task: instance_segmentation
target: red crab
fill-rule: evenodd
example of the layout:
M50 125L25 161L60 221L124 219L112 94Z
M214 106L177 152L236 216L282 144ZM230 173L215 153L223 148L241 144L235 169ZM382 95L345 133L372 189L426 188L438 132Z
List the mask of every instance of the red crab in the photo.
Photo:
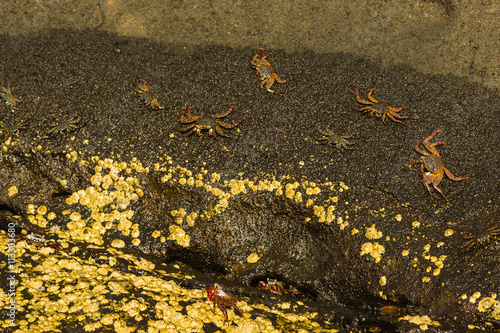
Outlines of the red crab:
M449 170L445 168L444 164L435 146L440 145L445 145L445 141L441 141L433 143L428 142L441 130L437 130L425 139L423 141L424 146L430 153L427 152L419 148L419 143L415 143L415 150L423 155L421 159L411 162L409 166L411 168L416 163L422 163L422 164L419 170L422 176L422 180L430 195L432 200L433 200L429 184L432 184L435 189L448 201L448 200L442 191L438 186L445 173L452 181L458 181L467 179L470 177L455 177Z
M271 87L275 81L279 83L284 83L292 79L291 77L283 80L279 78L274 69L266 59L269 56L273 54L271 53L266 55L259 58L260 53L263 49L260 47L250 63L253 68L255 68L257 74L261 83L261 87L266 91L282 96L283 94L277 92L271 89Z
M207 297L210 301L214 303L214 313L216 304L222 312L227 322L228 320L227 310L226 307L229 306L233 306L238 312L242 317L242 314L236 304L238 300L242 301L242 299L233 296L229 296L226 292L223 291L220 285L216 284L213 286L208 286L203 289L203 291L207 291Z
M260 289L268 290L275 293L282 294L289 294L295 297L298 292L294 287L289 287L291 288L286 289L282 283L276 279L271 279L267 278L267 283L262 281L259 281L257 288Z
M481 245L485 248L490 244L492 240L500 238L500 227L496 224L485 231L484 231L476 236L473 235L468 232L465 233L463 238L468 241L461 246L454 244L453 245L465 253L476 247Z
M153 109L163 109L166 107L161 106L156 98L146 85L148 83L153 80L151 79L145 81L141 80L140 81L138 74L136 76L136 81L137 87L133 89L135 90L139 98L143 101L145 105L150 107Z
M357 109L356 108L352 108L357 111L363 111L360 115L364 113L370 112L370 117L382 118L383 123L387 126L387 124L385 121L386 116L390 118L392 121L400 123L408 127L408 125L397 119L418 119L412 117L399 115L399 112L403 109L404 105L399 108L395 108L378 102L372 95L375 88L373 88L369 91L368 96L369 101L360 99L359 94L357 89L356 92L357 102L368 106Z
M45 236L43 235L35 234L32 232L31 234L25 235L16 235L16 238L20 240L26 240L26 241L28 245L32 245L34 243L37 248L44 247L51 247L55 249L57 251L61 251L62 249L61 247L56 241L52 240L45 240Z

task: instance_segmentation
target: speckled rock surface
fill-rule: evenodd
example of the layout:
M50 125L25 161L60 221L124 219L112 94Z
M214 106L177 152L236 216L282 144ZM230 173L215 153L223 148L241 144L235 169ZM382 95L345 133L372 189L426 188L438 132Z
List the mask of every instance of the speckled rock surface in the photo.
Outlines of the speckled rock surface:
M162 44L101 33L84 33L71 30L22 37L2 36L0 70L15 95L23 99L14 108L2 105L2 132L20 120L29 120L27 129L4 137L0 159L0 202L3 231L11 223L60 242L64 249L59 253L18 242L17 325L26 331L45 329L32 321L50 308L47 329L66 331L143 331L180 330L182 318L193 324L183 331L290 331L361 330L446 332L461 329L499 329L499 241L464 255L452 245L465 243L465 232L477 235L498 222L498 112L494 107L500 99L496 91L454 76L423 74L408 66L381 66L348 53L285 52L278 48L263 50L275 53L268 59L282 78L293 77L292 81L272 86L284 96L262 93L253 69L248 65L257 48L199 47L184 50L175 44ZM447 168L456 176L469 176L468 180L453 182L445 177L440 185L450 203L433 190L433 202L422 184L418 166L407 167L420 156L413 147L437 129L442 130L433 141L445 140L446 145L437 147ZM178 131L181 106L193 106L194 115L214 115L226 111L234 100L234 111L225 118L231 124L245 115L245 120L235 129L224 131L238 140L220 137L221 147L208 135L188 137ZM409 127L388 120L388 126L366 115L358 116L355 90L364 98L375 87L374 97L394 107L405 105L401 114L420 118L405 120ZM247 301L238 303L245 316L231 315L228 325L200 290L217 282ZM317 144L318 124L331 127L336 133L352 137L354 150L337 150L334 146ZM151 80L147 85L166 109L150 110L138 99L133 89L136 75ZM257 282L274 277L300 290L296 298L255 289ZM46 136L53 123L74 117L82 117L81 128L50 138ZM2 302L9 303L7 278L2 279ZM2 324L5 331L15 331L4 318Z

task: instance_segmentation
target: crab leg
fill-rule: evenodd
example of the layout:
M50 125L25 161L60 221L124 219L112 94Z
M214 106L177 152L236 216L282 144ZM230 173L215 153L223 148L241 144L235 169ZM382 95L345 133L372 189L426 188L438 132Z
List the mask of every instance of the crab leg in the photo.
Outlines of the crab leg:
M438 184L433 183L433 187L444 197L447 202L449 201L444 194L441 189L437 186ZM430 194L430 191L429 184L425 184L429 191ZM431 200L433 200L432 195L431 196Z
M217 126L216 126L215 130L217 131L215 132L221 136L233 139L237 140L236 139L238 138L232 137L230 136L222 132L222 131L221 127ZM213 135L217 140L218 142L217 136L213 134ZM219 144L220 146L220 141Z
M223 127L227 129L231 129L235 127L245 119L244 115L240 120L233 124L231 124L221 121L217 121L218 124Z
M360 99L358 90L356 90L356 93L357 101L362 104L366 104L368 105L373 104L378 102L374 101L376 102L365 101L367 100L362 100ZM371 97L370 95L369 97Z
M396 114L392 114L389 112L386 113L384 113L383 117L382 115L382 120L383 122L386 126L387 128L387 125L385 121L385 117L386 115L392 120L395 122L398 122L406 126L408 126L409 125L395 118L411 118L409 117L400 117Z
M360 111L364 111L359 114L360 115L361 115L368 112L372 111L372 108L368 107L364 107L362 108L358 108L360 109L353 108L353 110Z
M414 164L418 163L422 163L422 160L420 159L418 160L416 160L412 162L409 164L409 168L411 168ZM418 143L417 144L418 146Z
M183 123L191 123L203 117L201 116L192 116L191 113L191 109L192 111L193 107L188 107L190 108L184 107L182 107L181 110L181 115L180 122ZM185 110L188 109L188 113L186 118L185 116Z
M395 117L399 119L413 119L415 120L419 118L415 118L410 116L402 116L397 113L394 113L397 111L391 112L393 111L389 111L388 114L388 115L390 114Z
M369 100L375 103L378 103L378 101L373 97L372 96L373 91L374 93L375 88L372 88L369 92L367 97L368 97Z
M209 137L212 137L216 139L219 145L220 147L221 145L221 144L217 137L217 135L212 132L209 132ZM216 131L219 135L227 137L234 139L235 139L237 138L233 138L226 135L221 132L219 127L219 131L217 128L217 127L216 126Z
M453 174L446 168L444 168L444 170L446 174L451 180L458 181L467 179L470 177L457 177L453 176Z
M423 155L429 155L429 153L423 150L419 147L419 142L416 142L415 145L414 149L418 152L422 154ZM419 163L420 162L422 162L422 160L418 160ZM418 162L417 161L416 161L414 162L412 163ZM410 166L411 168L411 165Z
M267 79L262 81L261 83L261 87L269 92L275 93L276 94L280 96L283 96L283 94L278 92L271 89L270 89L273 84L274 84L275 80L274 78L269 78Z
M275 78L275 80L279 83L284 83L289 81L292 80L292 77L291 77L287 79L283 79L285 80L280 79L278 75L276 73Z
M195 124L193 124L183 128L175 128L175 127L173 128L179 131L182 132L188 131L190 129L192 130L186 135L185 140L196 130Z
M230 113L231 113L235 105L235 102L233 102L230 107L229 110L223 113L219 114L213 117L216 118L222 118L226 116Z

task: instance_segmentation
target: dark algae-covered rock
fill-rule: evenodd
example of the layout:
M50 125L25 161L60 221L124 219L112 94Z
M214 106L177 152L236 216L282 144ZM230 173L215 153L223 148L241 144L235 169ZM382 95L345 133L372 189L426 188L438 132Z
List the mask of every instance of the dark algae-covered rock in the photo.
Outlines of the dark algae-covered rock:
M3 332L101 332L105 331L128 332L412 332L494 331L500 329L498 201L499 167L499 93L455 76L423 74L407 66L382 67L348 53L276 52L272 64L294 79L279 87L282 95L263 92L250 63L258 48L208 46L185 50L174 44L162 44L111 35L60 30L23 38L13 49L8 35L0 37L0 71L23 101L12 111L10 105L1 105L0 197L1 257L4 266L1 281L2 307L15 302L14 320L6 310L0 321ZM379 98L406 111L394 119L413 117L405 126L359 116L356 89L365 92L375 87ZM338 150L330 132L320 132L330 144L318 144L318 122L351 139L351 145ZM429 146L440 153L419 154L414 145L440 130ZM425 186L434 184L447 195L430 197ZM439 170L433 168L426 156L442 157ZM447 178L443 165L464 180L455 182ZM408 167L420 158L422 169ZM7 280L9 274L15 277L15 289ZM232 139L221 136L219 124ZM23 236L11 241L10 232ZM28 242L31 233L40 241ZM210 136L219 135L219 145ZM191 126L181 133L176 128Z

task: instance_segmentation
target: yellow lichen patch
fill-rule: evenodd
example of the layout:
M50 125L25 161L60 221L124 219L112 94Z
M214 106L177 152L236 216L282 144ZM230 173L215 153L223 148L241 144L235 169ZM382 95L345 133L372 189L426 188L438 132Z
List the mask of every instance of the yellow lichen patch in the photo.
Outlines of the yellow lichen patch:
M380 262L382 254L385 253L385 248L384 246L377 243L373 243L367 242L368 243L364 243L361 247L361 251L360 255L362 256L366 254L370 254L376 261L377 263Z
M183 221L185 216L187 213L184 208L180 208L179 210L175 210L171 211L171 215L174 217L176 217L176 223L178 224L182 224Z
M335 206L331 205L329 206L328 207L326 213L326 222L329 223L333 222L336 216L332 213L335 211Z
M419 315L414 316L406 315L406 316L398 318L399 321L403 320L407 320L411 323L418 325L422 330L427 330L429 325L430 326L440 326L439 322L435 321L432 321L427 315L423 316L417 316Z
M366 229L366 231L365 236L369 239L378 239L382 237L383 236L382 232L376 230L375 225L374 223L371 227Z
M395 219L399 222L403 221L402 220L402 216L399 214L398 213L395 217Z
M198 216L198 213L194 212L193 212L186 217L187 224L188 222L188 226L192 227L194 224L194 222Z
M339 192L342 192L342 190L349 190L350 188L342 182L340 182L339 185L340 187Z
M348 224L347 219L345 222L341 216L337 218L337 222L336 223L340 225L340 229L343 230L344 230L346 226L347 227L349 223Z
M11 197L18 193L18 188L15 186L11 186L10 188L9 186L8 192L8 196Z
M256 263L260 258L260 257L257 253L253 253L248 256L247 261L249 263Z
M117 248L124 248L125 246L125 242L123 240L119 239L114 239L111 244L112 247Z
M452 235L453 235L454 231L451 229L447 229L444 234L446 236L444 237L448 237Z
M190 236L185 233L185 231L176 225L169 225L169 230L171 234L169 235L168 240L174 240L178 243L177 244L183 247L188 247L190 243Z
M409 252L408 250L403 250L402 252L402 256L408 256Z
M35 206L32 204L28 204L27 209L27 214L35 214Z
M481 296L481 293L480 292L476 292L469 298L469 302L471 303L475 303L477 299Z
M412 224L413 227L415 228L419 228L420 226L420 222L416 221L415 220Z
M295 190L300 184L297 182L292 183L287 183L285 186L285 196L289 199L293 200L295 196Z
M326 219L326 213L323 206L315 206L317 205L313 206L314 214L316 216L319 218L318 222L324 222Z
M380 276L379 283L381 286L385 286L387 282L386 277L387 276L382 276L381 278Z
M478 310L481 312L485 312L490 310L491 309L495 309L500 308L500 301L497 300L493 297L484 297L478 304Z
M229 187L231 188L230 193L233 195L237 195L241 193L247 193L246 186L245 188L246 181L242 180L231 179L229 182Z

